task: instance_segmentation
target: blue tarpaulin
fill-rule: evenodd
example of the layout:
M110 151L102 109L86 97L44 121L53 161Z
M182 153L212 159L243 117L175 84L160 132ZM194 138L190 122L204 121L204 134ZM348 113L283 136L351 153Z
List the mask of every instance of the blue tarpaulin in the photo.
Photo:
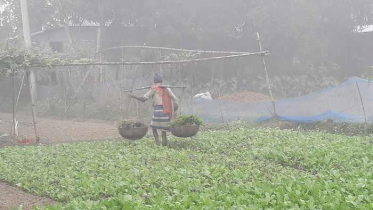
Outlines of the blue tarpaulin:
M332 120L336 122L361 123L368 122L373 122L373 83L364 79L353 77L338 86L326 89L299 97L287 99L279 100L275 102L277 115L279 120L301 123L310 123L328 120ZM244 119L249 119L260 122L271 119L274 112L273 107L271 102L250 103L221 101L217 100L195 100L197 114L205 118L224 119L228 121Z

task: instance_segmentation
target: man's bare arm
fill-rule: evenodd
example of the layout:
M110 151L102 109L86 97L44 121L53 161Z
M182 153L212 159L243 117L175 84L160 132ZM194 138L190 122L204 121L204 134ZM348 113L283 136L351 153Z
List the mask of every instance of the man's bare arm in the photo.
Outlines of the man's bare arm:
M146 102L147 99L144 97L138 97L134 95L130 94L129 97L132 98L136 99L137 100L142 102Z

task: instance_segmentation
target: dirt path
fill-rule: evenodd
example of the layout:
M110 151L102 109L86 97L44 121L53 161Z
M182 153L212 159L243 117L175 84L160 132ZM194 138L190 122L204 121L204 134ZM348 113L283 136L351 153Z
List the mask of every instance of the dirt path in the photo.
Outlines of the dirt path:
M14 187L10 186L7 184L0 182L0 210L7 210L11 208L17 208L22 205L24 210L32 209L32 206L40 206L38 207L44 206L50 204L56 203L56 202L50 199L32 195L24 192Z
M98 121L94 122L84 121L86 122L74 121L67 121L52 119L42 118L38 118L38 124L39 134L41 138L41 142L40 143L44 144L64 142L71 142L83 140L98 140L119 138L120 136L114 123L102 122ZM34 138L34 129L32 125L32 118L31 114L27 115L18 114L16 119L20 122L18 126L19 134L26 138ZM12 120L12 115L7 113L0 113L0 133L7 134L10 132L11 124L9 124Z

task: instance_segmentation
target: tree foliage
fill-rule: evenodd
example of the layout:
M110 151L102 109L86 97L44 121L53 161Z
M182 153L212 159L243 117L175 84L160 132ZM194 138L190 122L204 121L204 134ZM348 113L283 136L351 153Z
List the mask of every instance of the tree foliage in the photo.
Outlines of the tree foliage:
M85 22L94 22L114 28L123 28L135 32L129 34L121 33L114 34L130 44L140 44L201 49L245 51L258 51L255 33L260 32L262 36L264 47L270 50L271 54L268 64L273 76L280 75L304 75L321 71L327 76L332 76L339 79L360 73L370 62L373 45L365 43L368 38L361 39L362 35L356 32L357 27L373 24L373 0L290 0L286 1L270 0L206 0L202 1L196 0L183 1L179 0L109 0L105 1L93 0L34 0L29 2L31 22L33 31L47 28L68 25L79 25ZM20 27L20 17L19 0L0 0L0 5L7 5L5 10L0 16L4 24L14 28Z

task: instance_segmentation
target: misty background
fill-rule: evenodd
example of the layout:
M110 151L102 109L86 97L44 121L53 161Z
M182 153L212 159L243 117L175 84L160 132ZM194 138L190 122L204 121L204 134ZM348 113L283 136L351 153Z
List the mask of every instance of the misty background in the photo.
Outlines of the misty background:
M190 0L186 1L176 0L42 0L28 0L29 12L33 44L51 48L53 52L63 56L75 54L82 58L106 61L145 61L176 60L214 56L205 54L115 49L98 54L99 50L126 45L141 45L192 49L255 52L259 51L256 34L260 33L264 50L269 50L270 55L266 57L269 73L274 95L278 99L299 96L329 87L335 86L353 76L370 77L373 49L373 0L289 0L285 1L271 0ZM248 90L269 95L261 60L256 56L229 60L222 60L204 63L179 65L127 67L126 74L122 71L124 67L108 67L105 72L106 76L96 75L95 81L105 82L109 75L121 85L132 88L135 79L136 86L150 84L153 72L161 71L169 84L182 84L190 87L186 101L195 94L210 91L214 96ZM8 45L17 45L17 35L22 34L20 5L18 0L0 0L1 16L0 39ZM47 71L40 70L37 74L38 85L48 87L59 81L59 77ZM91 85L91 98L83 100L103 100L101 96L120 95L111 89L103 90L96 85ZM50 88L39 88L38 99L48 98L51 94ZM66 98L64 91L55 89L57 93ZM101 101L99 107L111 106L106 102Z

